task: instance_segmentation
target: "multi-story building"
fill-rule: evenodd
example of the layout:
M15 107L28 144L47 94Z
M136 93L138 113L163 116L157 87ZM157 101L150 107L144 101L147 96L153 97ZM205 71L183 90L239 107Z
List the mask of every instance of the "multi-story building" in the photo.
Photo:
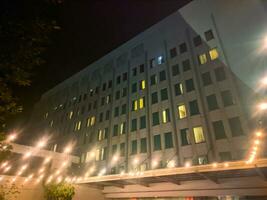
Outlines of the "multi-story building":
M44 94L41 99L36 105L32 118L32 122L38 129L50 132L55 138L53 145L60 151L61 145L75 139L76 143L75 150L83 167L95 166L95 175L105 168L105 173L119 173L123 171L142 170L164 167L205 164L215 161L238 160L243 158L249 145L248 139L250 132L248 116L244 104L243 91L248 89L232 72L226 57L225 50L213 15L196 32L183 16L187 9L192 8L201 1L196 1L176 12L135 37Z

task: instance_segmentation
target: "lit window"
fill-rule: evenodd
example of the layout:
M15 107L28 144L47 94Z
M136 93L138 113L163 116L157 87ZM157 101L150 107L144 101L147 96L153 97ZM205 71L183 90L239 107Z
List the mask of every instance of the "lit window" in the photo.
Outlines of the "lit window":
M80 130L81 128L81 122L80 120L77 124L77 130Z
M89 117L88 116L87 123L87 127L91 126L90 125L91 118Z
M138 102L139 101L135 100L133 102L133 108L132 106L133 109L131 110L136 111L138 108Z
M141 80L140 83L140 89L143 90L145 89L145 80Z
M159 56L157 59L157 62L159 65L164 63L164 61L163 56Z
M72 110L69 114L69 119L72 119L73 113L73 112Z
M170 116L169 109L165 109L167 110L163 110L162 113L162 117L163 123L166 123L170 121Z
M200 126L198 127L194 127L193 130L195 142L196 144L200 143L205 142L205 139L202 127Z
M96 152L95 156L96 154L95 160L98 161L100 160L100 149L97 149Z
M109 94L106 98L106 104L109 104L111 99L110 95Z
M50 121L50 127L54 126L53 125L53 121L54 120Z
M121 136L123 134L125 134L126 128L126 123L124 122L125 123L121 123L120 126L120 132Z
M95 123L95 116L91 117L90 125L93 126Z
M186 109L186 108L184 104L180 104L182 105L178 105L178 115L179 119L182 119L186 117L187 116Z
M102 139L102 130L100 128L98 131L98 141L101 141Z
M139 99L139 108L141 109L145 107L145 101L144 97L143 97Z
M174 87L175 95L178 96L184 93L183 88L183 87L182 83L178 83L174 85Z
M210 59L213 60L217 59L219 56L217 49L218 48L214 48L209 51Z
M48 112L44 114L46 115L44 116L46 120L48 117Z
M201 64L205 64L207 61L207 57L205 53L204 54L200 54L198 58L199 58L199 63Z

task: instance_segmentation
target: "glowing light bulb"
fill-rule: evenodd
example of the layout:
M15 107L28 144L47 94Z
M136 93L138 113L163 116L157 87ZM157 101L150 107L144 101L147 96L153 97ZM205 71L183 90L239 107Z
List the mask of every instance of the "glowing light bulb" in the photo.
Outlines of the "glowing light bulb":
M255 145L259 145L260 143L260 141L258 140L256 140L254 141Z
M229 167L229 163L224 163L224 167Z
M11 166L6 166L3 171L4 173L8 172L11 168Z
M167 166L168 168L172 168L175 167L175 162L176 161L172 160L168 162Z
M7 141L10 142L14 141L17 137L17 134L15 133L10 134L7 138Z
M219 165L215 162L215 163L212 164L212 167L215 168Z
M41 148L45 147L46 143L46 141L47 140L43 139L39 141L36 146L37 148Z
M258 132L260 131L256 132L256 136L259 137L260 137L262 136L262 132Z
M49 157L48 157L44 160L43 164L48 164L46 163L50 162L51 158Z
M153 168L157 167L158 163L158 161L157 160L153 160L152 163L152 168Z
M259 104L259 108L262 110L266 110L267 108L267 103L264 102Z
M64 153L66 154L70 153L72 151L72 147L71 146L67 146L66 148L65 146Z
M23 159L25 159L29 158L32 154L32 152L28 152L24 155Z
M185 165L186 168L191 167L191 163L190 162L186 162Z
M2 162L0 169L3 168L8 165L8 162L6 160L3 164Z
M139 163L139 159L137 158L136 157L133 161L133 164L136 165Z
M117 155L114 155L112 159L113 162L117 162L119 158Z

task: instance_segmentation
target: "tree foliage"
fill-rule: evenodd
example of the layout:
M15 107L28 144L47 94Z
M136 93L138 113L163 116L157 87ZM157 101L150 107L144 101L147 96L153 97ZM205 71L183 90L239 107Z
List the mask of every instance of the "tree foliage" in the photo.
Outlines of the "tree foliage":
M45 199L48 200L71 200L73 197L75 193L75 189L73 185L63 182L61 183L52 183L44 186L45 192Z

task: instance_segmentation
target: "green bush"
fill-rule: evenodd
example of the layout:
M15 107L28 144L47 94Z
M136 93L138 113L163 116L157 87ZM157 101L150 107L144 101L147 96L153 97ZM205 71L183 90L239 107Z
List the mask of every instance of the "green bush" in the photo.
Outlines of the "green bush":
M44 186L45 192L45 199L48 200L72 200L73 197L75 193L75 189L73 185L66 183L62 182L64 183L51 183Z

